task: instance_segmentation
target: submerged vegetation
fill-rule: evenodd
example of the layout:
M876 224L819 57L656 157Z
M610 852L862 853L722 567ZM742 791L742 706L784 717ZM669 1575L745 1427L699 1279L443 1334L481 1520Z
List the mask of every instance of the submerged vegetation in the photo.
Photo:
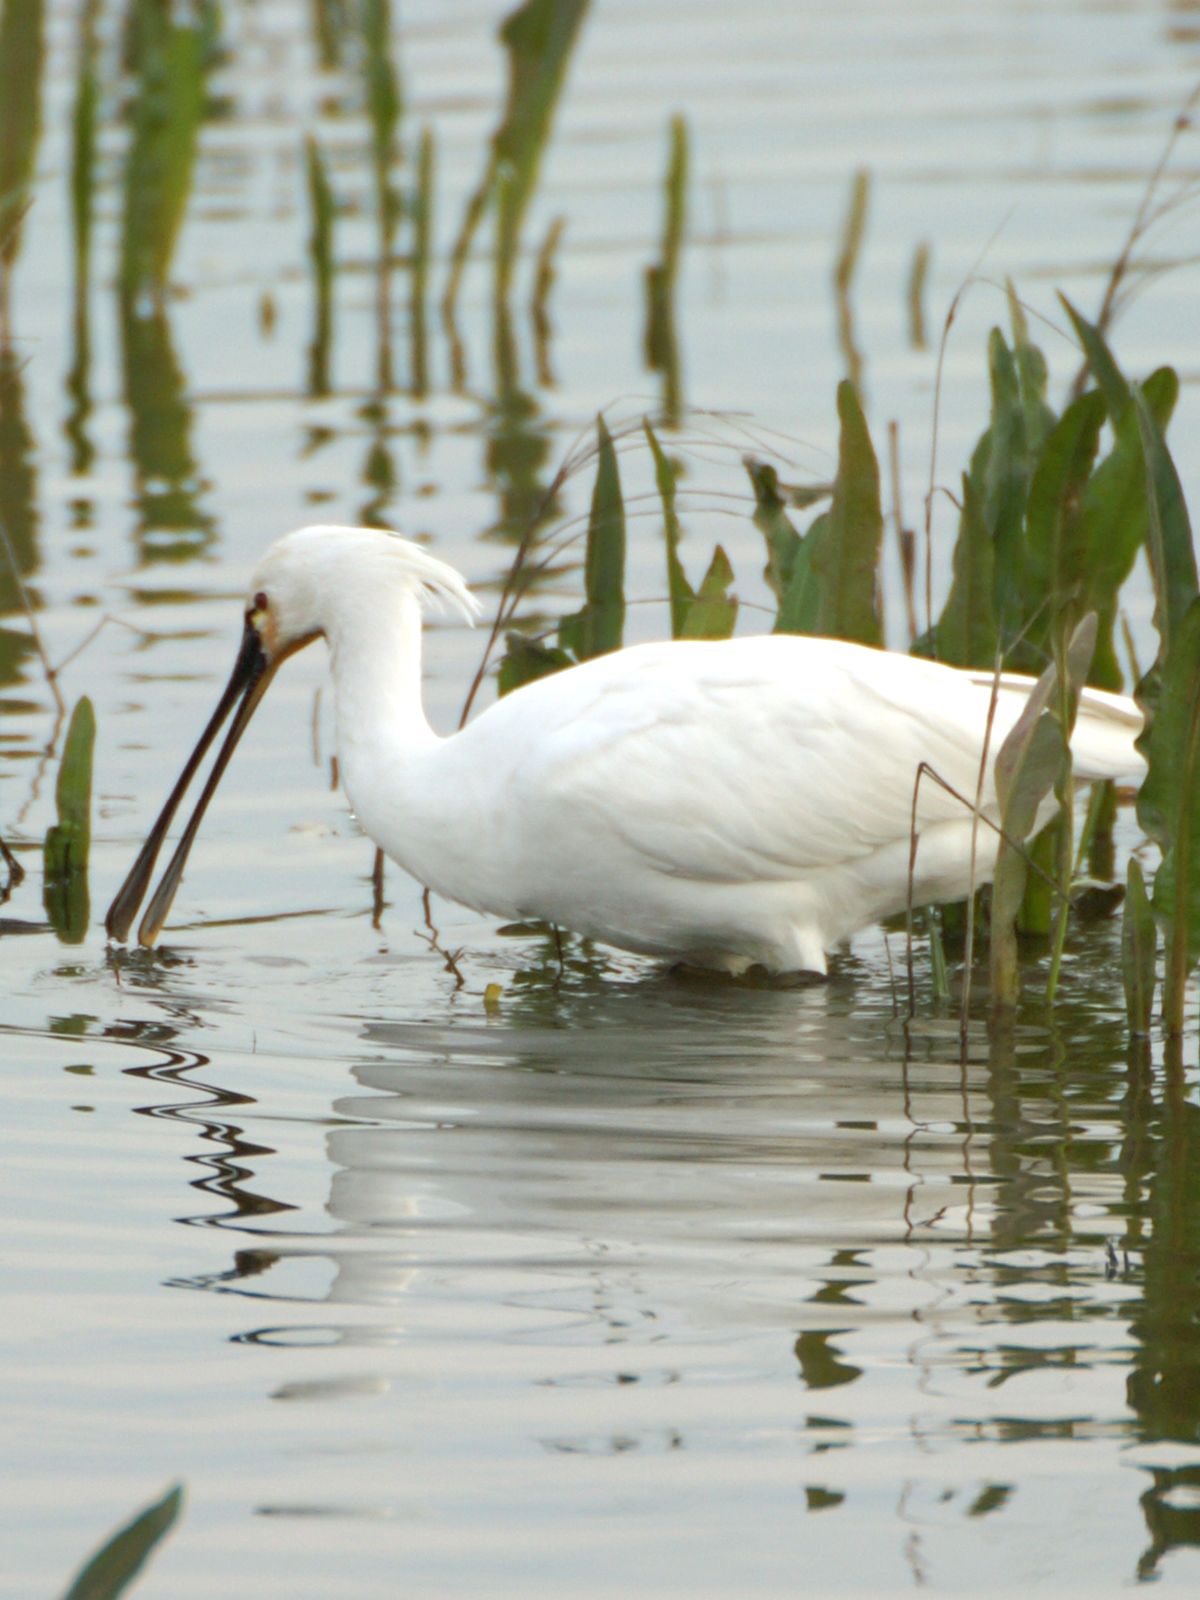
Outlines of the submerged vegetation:
M993 328L985 355L991 414L953 489L930 479L923 572L899 506L897 429L888 430L894 509L886 510L879 435L869 420L851 301L872 199L869 173L855 173L832 276L845 376L835 392L839 450L831 483L787 484L765 450L746 455L743 512L761 536L772 629L884 644L883 570L889 521L899 542L910 649L960 667L1037 677L1027 714L995 752L1002 834L995 884L961 908L911 908L907 922L910 969L914 928L926 930L935 998L949 999L954 955L960 955L961 1018L966 1029L977 940L987 930L993 1016L1012 1010L1029 949L1044 953L1046 999L1057 989L1071 907L1084 887L1113 880L1114 794L1100 787L1076 836L1068 740L1081 686L1133 690L1146 719L1141 745L1150 769L1136 812L1162 863L1149 879L1138 855L1127 863L1123 978L1131 1031L1143 1035L1155 1014L1156 952L1162 940L1162 1017L1170 1035L1183 1029L1186 986L1200 953L1200 711L1200 593L1188 514L1166 441L1180 380L1169 366L1131 380L1107 342L1134 246L1145 235L1159 167L1093 322L1063 300L1082 366L1059 410L1018 289L1007 286L1007 328ZM666 606L673 638L727 638L746 614L726 540L692 558L681 497L692 420L683 397L679 295L689 218L691 139L681 114L669 121L658 257L644 269L643 358L661 385L656 411L620 425L601 415L594 447L576 450L547 481L545 436L530 424L534 403L520 387L514 333L514 277L523 253L536 256L529 314L540 382L550 385L551 298L566 217L555 216L536 251L525 244L526 224L588 6L586 0L524 0L498 30L507 65L507 99L443 263L441 306L452 385L462 390L466 363L456 324L460 294L483 219L493 217L491 308L497 389L488 428L502 511L493 532L515 546L483 668L496 667L500 692L623 645L629 606L654 598ZM122 122L116 290L142 560L183 561L208 545L214 531L191 437L191 403L171 339L171 276L225 43L221 8L208 0L129 0L123 11L118 85L107 82L114 41L100 34L101 8L90 0L78 12L70 188L74 266L73 463L86 469L95 192L106 117ZM361 411L369 436L365 520L382 520L397 480L383 426L382 397L400 388L419 400L431 390L428 305L436 269L437 150L432 126L409 132L409 108L389 0L322 0L310 8L315 57L356 85L363 132L362 193L354 192L329 143L307 128L296 145L307 212L312 318L306 387L314 398L333 393L335 305L343 275L373 273L378 331L372 398ZM5 0L0 36L4 138L0 143L0 317L8 360L11 270L19 249L37 154L44 19L37 0ZM61 756L58 821L45 842L45 904L59 937L77 942L86 932L91 705L79 702ZM662 588L649 597L628 590L629 544L647 508L622 490L622 458L637 449L652 475ZM1121 659L1121 591L1143 551L1154 583L1159 650L1147 671ZM958 522L944 603L934 615L933 501L952 500ZM546 615L540 580L574 562L582 536L582 602L561 616ZM918 244L905 288L912 344L923 348L930 246ZM374 259L364 266L341 255L339 217L355 208L373 219ZM585 527L561 522L566 482L594 461L595 478ZM6 566L32 621L18 515L2 517ZM405 379L394 373L392 321L403 299L410 341ZM1060 816L1030 839L1040 801L1053 790Z

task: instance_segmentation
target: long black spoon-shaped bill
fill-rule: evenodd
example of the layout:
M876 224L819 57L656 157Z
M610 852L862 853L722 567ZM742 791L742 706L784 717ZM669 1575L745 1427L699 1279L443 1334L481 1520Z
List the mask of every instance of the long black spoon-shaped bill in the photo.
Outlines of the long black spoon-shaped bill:
M104 925L111 939L124 942L149 887L160 850L177 809L212 744L241 696L243 700L187 829L139 931L139 943L151 945L168 912L199 824L228 761L271 676L258 630L247 621L232 674L211 717L165 803L131 869L108 909Z

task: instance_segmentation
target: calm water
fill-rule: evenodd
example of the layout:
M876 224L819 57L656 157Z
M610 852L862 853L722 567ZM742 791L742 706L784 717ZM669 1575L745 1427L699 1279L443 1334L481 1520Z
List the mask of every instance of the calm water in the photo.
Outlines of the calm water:
M414 395L402 278L397 282L393 386L381 389L369 172L356 69L317 71L305 6L226 0L226 42L164 324L127 349L112 293L124 134L105 103L87 377L74 383L67 175L78 5L49 6L44 137L14 295L15 352L0 374L0 504L56 661L114 616L62 680L97 706L92 925L80 944L61 943L41 921L40 843L54 813L54 711L8 582L0 634L0 827L30 871L0 915L6 1150L0 1381L7 1462L0 1593L51 1596L104 1533L179 1478L188 1507L137 1591L146 1596L628 1595L1029 1591L1096 1595L1145 1580L1194 1591L1200 1575L1200 1131L1191 1038L1182 1076L1127 1056L1114 988L1119 928L1077 931L1053 1028L1032 1002L1010 1046L974 1042L967 1064L923 993L921 1029L905 1048L882 934L866 935L824 988L769 992L685 981L635 959L572 947L562 980L547 941L434 904L441 946L461 955L462 988L423 934L419 890L390 871L382 926L371 925L371 854L330 785L329 699L315 651L285 672L225 781L158 955L109 954L97 922L229 669L244 576L269 538L304 520L388 519L457 562L493 605L515 532L596 408L658 409L662 382L642 362L642 274L659 250L669 114L687 113L694 158L679 328L684 401L746 418L689 418L688 563L699 570L721 538L753 628L762 542L744 517L743 430L782 441L797 475L829 470L835 384L847 365L829 280L854 169L871 169L871 208L850 326L878 443L899 422L905 509L916 519L927 474L935 354L912 343L905 286L915 245L931 242L930 341L957 286L984 255L949 347L939 461L953 483L987 408L983 341L1011 273L1036 312L1060 392L1074 370L1054 288L1092 312L1174 113L1200 73L1200 4L961 2L598 4L584 29L527 233L535 246L556 214L567 218L540 373L519 273L511 359L496 350L483 263L464 285L465 382L455 387L445 339L430 330L428 393ZM398 34L408 156L424 123L438 135L435 291L504 90L494 5L413 0ZM1116 346L1133 373L1173 359L1185 379L1172 439L1193 506L1200 504L1195 266L1149 285L1117 327ZM318 129L343 208L329 393L310 392L311 307L301 134ZM442 626L430 636L434 720L452 727L480 654L480 637ZM631 552L630 591L653 598L666 588L656 524L647 519ZM1197 210L1183 208L1150 241L1156 263L1197 253ZM545 590L547 608L573 603L578 576L566 570ZM102 6L102 55L110 83L117 21ZM661 633L666 608L646 604L630 631ZM562 495L564 519L587 502L586 473ZM1180 143L1177 171L1200 171L1196 135ZM1143 642L1148 608L1136 589L1130 617ZM939 520L939 590L953 528ZM649 480L627 456L629 493Z

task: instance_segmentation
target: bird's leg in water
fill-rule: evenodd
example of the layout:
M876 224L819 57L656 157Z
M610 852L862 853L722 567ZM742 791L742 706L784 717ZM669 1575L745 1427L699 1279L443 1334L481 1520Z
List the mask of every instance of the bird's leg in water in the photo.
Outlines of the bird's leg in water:
M375 852L372 873L372 926L376 931L380 930L384 905L384 852L377 848ZM426 891L426 914L428 918L428 891Z
M560 985L565 975L565 960L561 929L554 923L553 928L556 949L558 968L556 982Z

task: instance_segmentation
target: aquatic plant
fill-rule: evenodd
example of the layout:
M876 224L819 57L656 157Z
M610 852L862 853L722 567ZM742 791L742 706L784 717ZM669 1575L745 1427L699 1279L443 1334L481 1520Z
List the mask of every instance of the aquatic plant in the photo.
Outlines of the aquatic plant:
M179 1516L183 1501L183 1486L177 1483L160 1499L150 1505L110 1536L81 1569L62 1600L116 1600L136 1578L154 1549L169 1532Z
M69 723L56 784L57 820L46 833L43 855L44 867L43 892L46 915L61 940L66 943L81 943L86 936L90 918L88 862L90 848L92 770L96 723L91 700L85 695L76 704Z

